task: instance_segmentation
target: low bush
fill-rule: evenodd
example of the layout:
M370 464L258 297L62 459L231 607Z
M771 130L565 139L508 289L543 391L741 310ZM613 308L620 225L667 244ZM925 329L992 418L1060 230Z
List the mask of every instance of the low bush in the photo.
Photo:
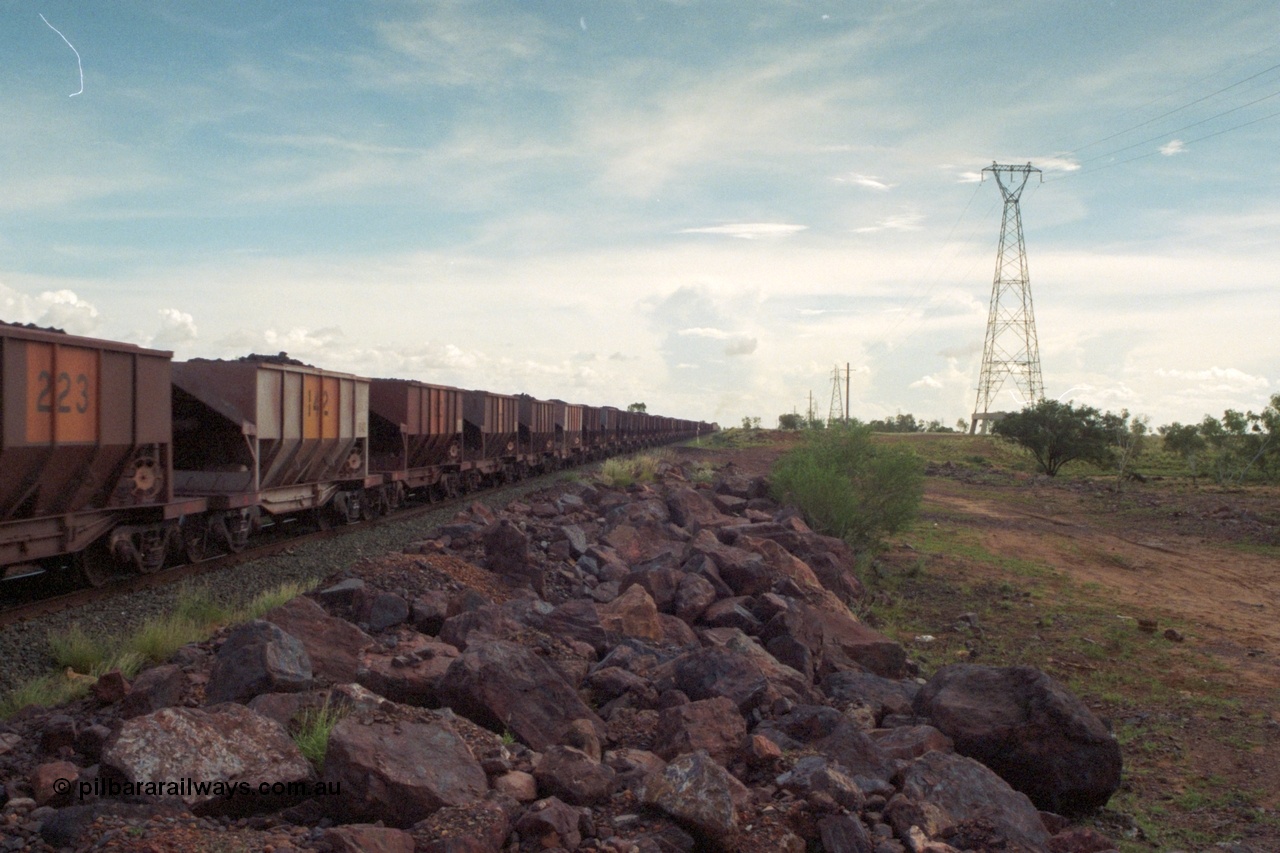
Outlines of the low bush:
M821 532L844 539L853 547L862 549L878 545L883 538L900 530L914 519L923 495L923 463L915 453L905 448L874 444L868 427L856 425L806 434L805 442L779 459L771 474L772 491L776 500L799 507L810 525Z

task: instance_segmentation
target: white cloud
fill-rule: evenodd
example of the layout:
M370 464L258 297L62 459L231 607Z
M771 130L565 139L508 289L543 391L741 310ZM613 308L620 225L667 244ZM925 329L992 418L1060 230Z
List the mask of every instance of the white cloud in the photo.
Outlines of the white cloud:
M1045 171L1052 171L1071 172L1079 170L1081 167L1080 163L1073 159L1067 157L1051 156L1036 158L1030 158L1030 162L1033 167L1039 168Z
M756 338L743 336L735 336L729 341L724 350L725 355L730 356L748 355L754 352L757 348L758 342Z
M925 218L923 214L913 211L904 211L904 212L889 216L876 225L854 229L855 233L872 233L882 231L917 231L922 229L922 224Z
M1182 140L1174 139L1157 149L1160 153L1166 156L1173 156L1184 152L1186 148L1185 144Z
M194 342L198 337L198 331L192 315L172 308L165 308L158 311L161 318L161 327L150 340L148 345L155 348L175 350L180 346Z
M838 183L846 183L881 192L885 192L897 186L897 184L892 184L881 181L878 177L856 174L848 174L850 175L839 176L834 179Z
M744 239L754 239L786 237L807 229L809 226L780 223L735 223L725 225L682 229L679 233L699 233L723 235Z
M677 334L684 336L702 337L722 340L730 338L731 334L722 330L714 328L698 327L679 330Z
M99 329L101 322L98 310L94 305L82 299L73 291L66 289L42 292L34 298L0 284L0 307L3 311L3 319L19 323L32 323L39 326L58 328L75 335L91 335Z
M927 375L911 383L909 387L914 389L923 388L939 389L943 387L943 383L933 376Z
M1234 368L1211 367L1207 369L1197 370L1159 369L1155 370L1156 376L1196 384L1204 390L1235 392L1249 391L1256 392L1264 391L1272 386L1267 377L1252 375Z

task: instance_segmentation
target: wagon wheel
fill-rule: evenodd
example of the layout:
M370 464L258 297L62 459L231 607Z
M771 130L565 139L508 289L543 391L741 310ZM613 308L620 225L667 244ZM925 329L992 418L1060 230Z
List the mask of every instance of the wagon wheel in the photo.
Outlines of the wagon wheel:
M115 562L101 540L78 552L74 557L75 568L86 584L94 588L100 588L110 583L117 578L119 574Z

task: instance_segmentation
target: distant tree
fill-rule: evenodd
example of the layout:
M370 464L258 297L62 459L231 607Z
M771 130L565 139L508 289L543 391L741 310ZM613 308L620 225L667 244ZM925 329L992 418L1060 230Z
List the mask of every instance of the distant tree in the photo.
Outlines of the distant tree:
M1164 449L1183 458L1194 480L1198 475L1197 467L1198 455L1208 447L1198 425L1174 423L1159 427L1158 432L1162 435Z
M1071 404L1049 399L1009 415L994 423L993 432L1015 442L1031 452L1043 472L1054 477L1063 465L1076 460L1090 461L1105 466L1113 461L1112 436L1098 410L1087 406L1075 407Z
M742 427L744 430L759 429L761 425L761 417L744 416L742 420Z
M638 412L643 413L647 412L647 405L643 402L635 402L628 405L626 411L631 412Z
M804 424L804 417L797 413L786 413L778 416L778 428L782 430L796 430L801 429Z
M1269 405L1260 413L1227 410L1219 421L1206 415L1198 430L1213 451L1212 461L1216 478L1219 483L1240 483L1256 467L1265 478L1272 479L1277 475L1276 464L1280 452L1280 394L1271 396Z
M875 432L902 433L929 432L942 432L946 433L955 432L952 428L944 425L937 419L926 421L916 419L914 415L909 413L898 413L895 417L869 421L867 425Z
M1114 450L1114 457L1117 467L1117 479L1122 481L1127 477L1137 477L1131 468L1144 451L1149 430L1149 418L1142 416L1136 416L1131 419L1127 409L1122 409L1119 414L1108 412L1102 416L1103 426L1110 434Z

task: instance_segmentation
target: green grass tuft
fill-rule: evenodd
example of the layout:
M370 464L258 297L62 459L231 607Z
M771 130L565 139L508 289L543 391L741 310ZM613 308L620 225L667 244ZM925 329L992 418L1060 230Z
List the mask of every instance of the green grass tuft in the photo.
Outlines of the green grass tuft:
M305 709L298 716L292 736L302 754L314 765L318 772L322 772L332 729L347 715L348 710L341 706L331 704L327 699L324 704L318 707Z
M78 623L74 623L65 631L60 633L50 632L47 638L50 651L54 662L59 669L69 667L77 673L89 673L102 666L112 655L114 650L110 644L99 639L88 635Z

